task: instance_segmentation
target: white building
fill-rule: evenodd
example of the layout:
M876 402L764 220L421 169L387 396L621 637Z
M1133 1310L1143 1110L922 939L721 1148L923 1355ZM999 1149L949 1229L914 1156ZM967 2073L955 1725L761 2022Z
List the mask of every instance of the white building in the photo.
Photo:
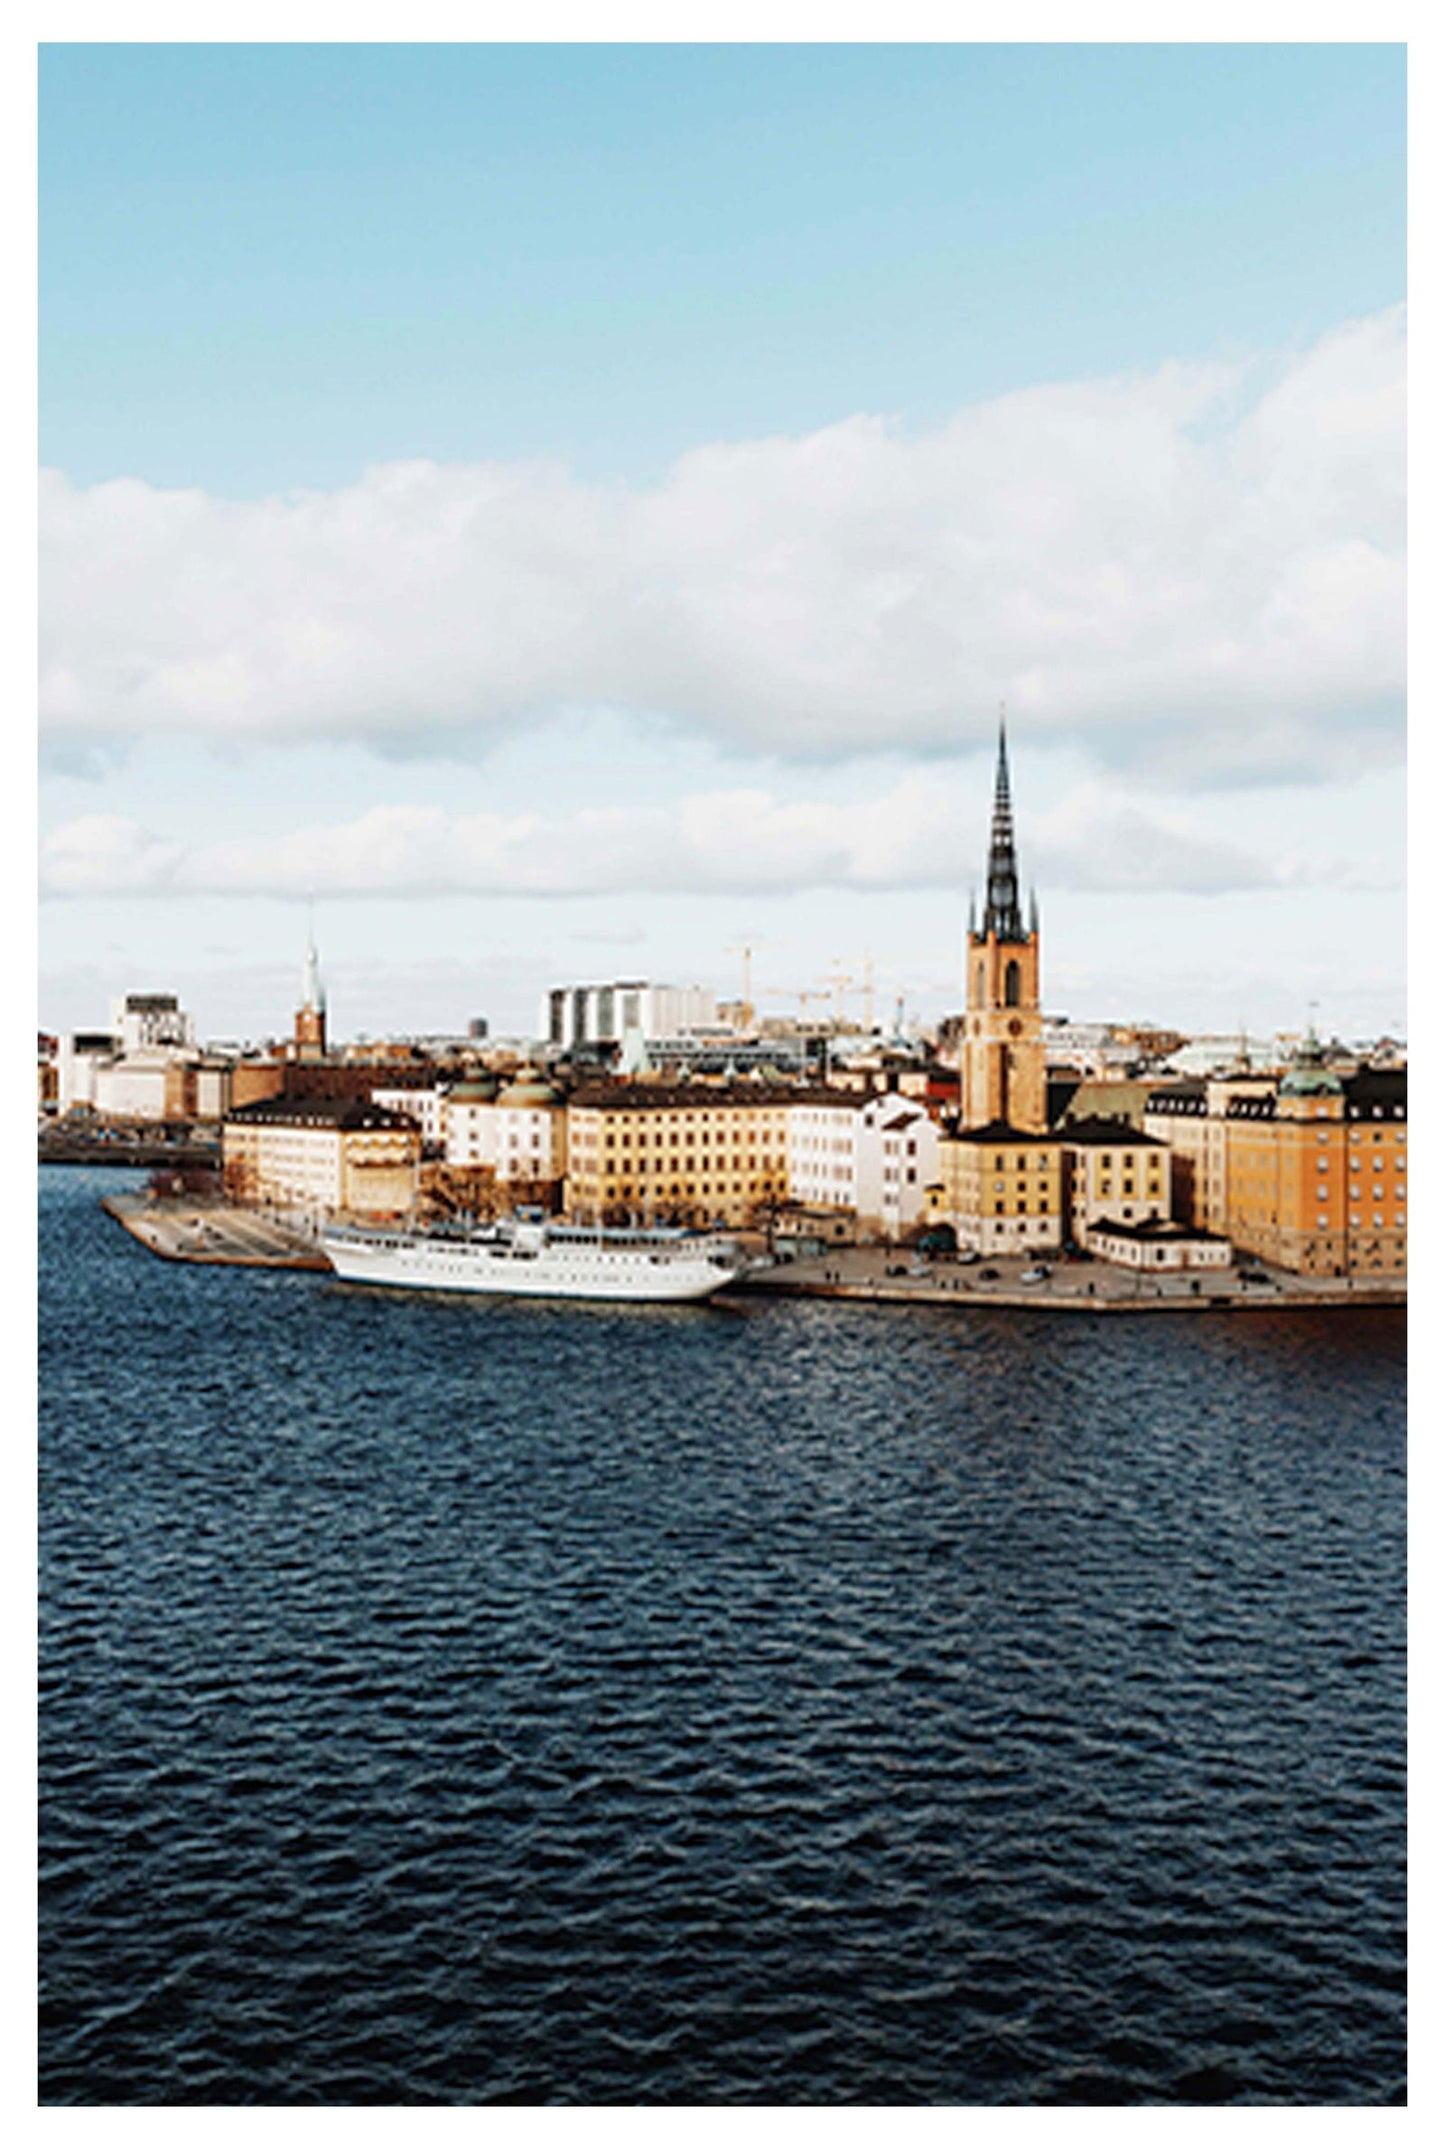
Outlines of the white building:
M101 1116L119 1119L161 1121L167 1117L169 1055L154 1050L99 1064L94 1071L93 1107Z
M446 1110L448 1090L444 1084L426 1088L380 1087L371 1090L372 1101L383 1109L411 1119L421 1132L423 1142L428 1148L438 1149L444 1146L446 1138Z
M84 1106L111 1118L163 1120L167 1115L167 1070L177 1062L197 1057L194 1019L181 1009L176 995L163 993L131 993L112 1000L110 1030L69 1033L58 1038L56 1054L56 1104L59 1114Z
M194 1019L181 1009L176 995L167 993L130 993L112 1000L111 1027L117 1053L124 1058L159 1050L169 1057L193 1053L196 1043Z
M700 986L683 986L626 980L605 984L559 986L550 990L542 1006L541 1034L553 1048L568 1049L584 1044L621 1043L627 1032L636 1031L648 1042L717 1028L718 1018L716 996Z
M861 1229L895 1239L920 1220L925 1207L925 1189L939 1177L938 1129L921 1100L891 1092L870 1095L813 1091L788 1111L788 1181L790 1198L811 1208L835 1208L853 1211Z
M96 1108L96 1072L114 1059L116 1042L109 1031L63 1033L57 1040L55 1060L56 1070L56 1109L61 1114L80 1107Z
M445 1161L453 1167L491 1169L499 1182L559 1180L565 1176L567 1151L567 1111L558 1093L550 1085L526 1071L498 1093L490 1083L464 1083L449 1093L444 1108Z

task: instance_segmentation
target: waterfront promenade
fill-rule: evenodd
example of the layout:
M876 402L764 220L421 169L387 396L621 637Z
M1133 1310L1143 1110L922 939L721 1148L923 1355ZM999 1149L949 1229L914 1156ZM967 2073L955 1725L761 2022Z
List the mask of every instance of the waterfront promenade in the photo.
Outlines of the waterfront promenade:
M1090 1259L1057 1264L1042 1281L1024 1282L1031 1260L1003 1257L972 1265L945 1258L917 1264L905 1248L881 1246L831 1250L814 1258L780 1258L771 1266L757 1268L737 1289L751 1295L807 1296L869 1302L1015 1306L1082 1314L1140 1313L1329 1306L1403 1306L1407 1299L1405 1278L1312 1278L1273 1268L1255 1270L1249 1282L1240 1270L1150 1277ZM106 1196L102 1205L137 1241L162 1259L210 1264L327 1270L330 1264L299 1224L276 1213L226 1204L158 1200L136 1193Z
M1406 1278L1324 1278L1303 1276L1272 1267L1251 1271L1256 1280L1245 1282L1242 1269L1150 1276L1091 1259L1051 1264L1047 1278L1028 1284L1022 1277L1037 1264L1030 1258L998 1257L972 1265L945 1258L916 1265L906 1249L879 1246L833 1250L814 1258L787 1260L753 1274L743 1287L750 1292L830 1297L855 1301L1020 1306L1084 1314L1167 1312L1319 1306L1404 1306L1407 1301Z

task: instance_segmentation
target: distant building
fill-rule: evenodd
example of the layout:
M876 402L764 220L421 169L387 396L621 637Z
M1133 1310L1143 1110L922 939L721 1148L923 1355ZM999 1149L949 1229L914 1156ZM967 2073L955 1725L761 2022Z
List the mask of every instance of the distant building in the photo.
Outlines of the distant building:
M620 1046L627 1031L636 1030L649 1042L718 1027L716 995L699 986L655 984L639 980L624 980L606 984L557 986L549 991L542 1010L542 1034L550 1047L566 1050L596 1044Z
M170 993L130 993L113 1001L111 1023L115 1051L119 1056L134 1057L153 1052L193 1051L196 1043L194 1019L181 1009L177 996Z
M308 945L303 972L301 993L294 1018L292 1052L295 1059L313 1061L325 1058L327 1049L327 1024L326 999L313 935L308 935Z
M107 1031L73 1032L58 1038L55 1057L55 1105L60 1114L84 1108L106 1118L160 1122L174 1115L174 1068L196 1056L194 1021L172 993L136 993L121 996L112 1001L110 1027Z
M377 1085L370 1090L371 1100L380 1107L410 1119L418 1126L425 1148L435 1152L442 1148L445 1141L447 1100L449 1093L447 1085L434 1083L426 1086L405 1087Z

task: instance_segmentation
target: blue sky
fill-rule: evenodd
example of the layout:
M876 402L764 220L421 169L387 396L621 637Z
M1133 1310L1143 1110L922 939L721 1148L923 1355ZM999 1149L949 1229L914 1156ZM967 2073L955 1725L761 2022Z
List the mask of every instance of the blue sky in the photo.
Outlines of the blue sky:
M1405 137L1400 46L73 46L43 48L40 123L43 550L42 1021L85 1024L126 986L177 984L209 1035L284 1028L310 884L341 1030L525 1024L548 982L624 969L734 986L739 938L772 943L754 974L793 993L864 949L919 1014L956 1006L958 923L986 841L989 730L1009 697L1023 838L1037 853L1049 1004L1074 1014L1292 1027L1310 998L1346 1034L1403 1020L1403 659L1398 590Z

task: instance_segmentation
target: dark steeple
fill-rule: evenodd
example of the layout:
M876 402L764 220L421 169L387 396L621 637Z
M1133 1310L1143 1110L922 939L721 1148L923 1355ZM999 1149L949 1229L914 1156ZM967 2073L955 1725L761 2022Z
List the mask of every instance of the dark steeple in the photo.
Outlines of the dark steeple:
M1003 942L1023 942L1027 937L1021 912L1010 795L1004 720L1000 715L997 775L988 867L987 898L983 922L983 935L993 934Z

